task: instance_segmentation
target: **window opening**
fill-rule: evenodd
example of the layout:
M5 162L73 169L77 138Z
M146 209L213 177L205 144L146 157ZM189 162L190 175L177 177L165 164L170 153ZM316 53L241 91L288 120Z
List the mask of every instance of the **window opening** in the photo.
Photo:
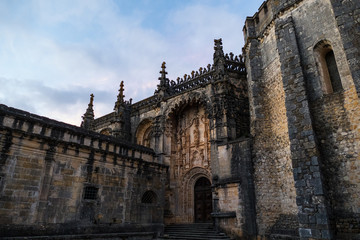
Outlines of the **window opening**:
M340 77L337 66L334 53L332 50L328 52L325 57L326 62L329 73L329 75L332 87L334 92L336 92L342 90L342 86Z
M142 197L141 202L142 203L149 204L156 203L157 199L157 198L156 194L152 191L147 191L147 193L146 191Z
M329 94L330 93L339 91L343 89L340 76L337 65L335 55L330 42L327 40L323 40L314 46L314 52L315 54L321 81L322 88L325 94Z
M84 192L84 199L87 200L96 200L97 198L98 188L91 186L86 186Z

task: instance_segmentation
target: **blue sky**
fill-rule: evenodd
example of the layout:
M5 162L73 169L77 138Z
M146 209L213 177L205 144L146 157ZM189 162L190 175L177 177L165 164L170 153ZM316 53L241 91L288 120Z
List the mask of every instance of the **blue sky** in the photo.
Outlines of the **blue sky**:
M157 85L161 63L166 60L169 79L175 79L207 65L212 62L213 42L214 38L222 38L225 52L240 54L243 46L243 38L242 29L246 16L252 16L263 2L258 0L122 0L80 0L41 0L37 1L25 0L1 0L0 8L0 103L58 120L77 125L81 124L81 117L87 108L90 92L95 94L94 105L95 117L99 117L113 110L120 82L125 81L125 99L133 98L135 102L152 95Z

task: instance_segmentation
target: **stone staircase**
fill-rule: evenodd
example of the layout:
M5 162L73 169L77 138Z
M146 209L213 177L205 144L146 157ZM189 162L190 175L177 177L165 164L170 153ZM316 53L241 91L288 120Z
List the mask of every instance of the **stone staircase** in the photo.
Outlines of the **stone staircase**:
M200 223L198 224L179 224L169 225L165 227L164 234L158 239L167 239L188 240L229 240L231 239L224 234L225 233L220 233L215 230L212 224Z

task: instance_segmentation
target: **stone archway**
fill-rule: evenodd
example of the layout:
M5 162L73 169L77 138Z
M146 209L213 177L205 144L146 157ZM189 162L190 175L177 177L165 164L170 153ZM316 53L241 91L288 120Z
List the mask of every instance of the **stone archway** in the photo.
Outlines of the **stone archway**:
M205 178L209 180L210 179L210 172L206 169L198 167L195 167L187 172L184 177L183 180L183 186L180 190L182 194L183 212L184 216L183 218L183 222L187 223L191 223L196 222L195 215L195 192L194 190L197 182L201 179Z
M165 223L191 223L195 222L194 200L194 188L197 180L202 177L211 179L210 160L211 153L210 150L210 124L206 104L200 97L200 92L173 102L172 107L168 108L166 123L164 151L168 154L169 170L169 188L166 194L169 203L165 218Z

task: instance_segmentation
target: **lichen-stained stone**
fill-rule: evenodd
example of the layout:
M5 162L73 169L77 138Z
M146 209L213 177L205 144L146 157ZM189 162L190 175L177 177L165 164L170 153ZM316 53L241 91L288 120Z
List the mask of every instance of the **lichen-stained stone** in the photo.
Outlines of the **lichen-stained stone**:
M154 95L135 103L124 99L125 83L121 83L113 112L94 119L94 95L92 94L80 128L0 105L0 235L4 236L122 232L152 231L159 236L165 224L175 224L212 222L217 229L236 239L358 239L360 235L360 157L359 48L360 1L353 0L266 0L252 17L246 19L244 29L245 44L241 55L223 52L222 39L214 39L213 63L174 80L168 79L165 61L161 65L159 83Z
M47 233L62 234L64 230L70 233L81 233L85 228L99 224L109 224L113 225L104 231L119 231L126 228L132 229L131 224L140 223L147 224L156 224L162 222L163 200L167 167L156 162L154 152L150 149L128 143L120 143L114 138L107 138L106 141L117 146L121 150L117 152L104 149L102 145L96 143L106 139L99 134L86 132L79 128L36 116L24 118L21 111L9 108L2 105L0 111L5 118L32 123L36 121L38 125L48 129L56 128L59 134L53 134L48 135L35 132L27 132L18 125L1 125L1 151L0 217L2 235L42 235ZM152 190L158 198L145 211L141 211L141 197L148 190ZM58 138L65 132L71 133L74 138L90 139L91 145L74 143L68 138ZM135 152L141 152L142 159L129 155L126 149L131 149ZM147 218L140 217L147 214ZM101 231L94 228L94 232ZM128 227L123 224L130 223ZM23 226L19 231L18 226Z

